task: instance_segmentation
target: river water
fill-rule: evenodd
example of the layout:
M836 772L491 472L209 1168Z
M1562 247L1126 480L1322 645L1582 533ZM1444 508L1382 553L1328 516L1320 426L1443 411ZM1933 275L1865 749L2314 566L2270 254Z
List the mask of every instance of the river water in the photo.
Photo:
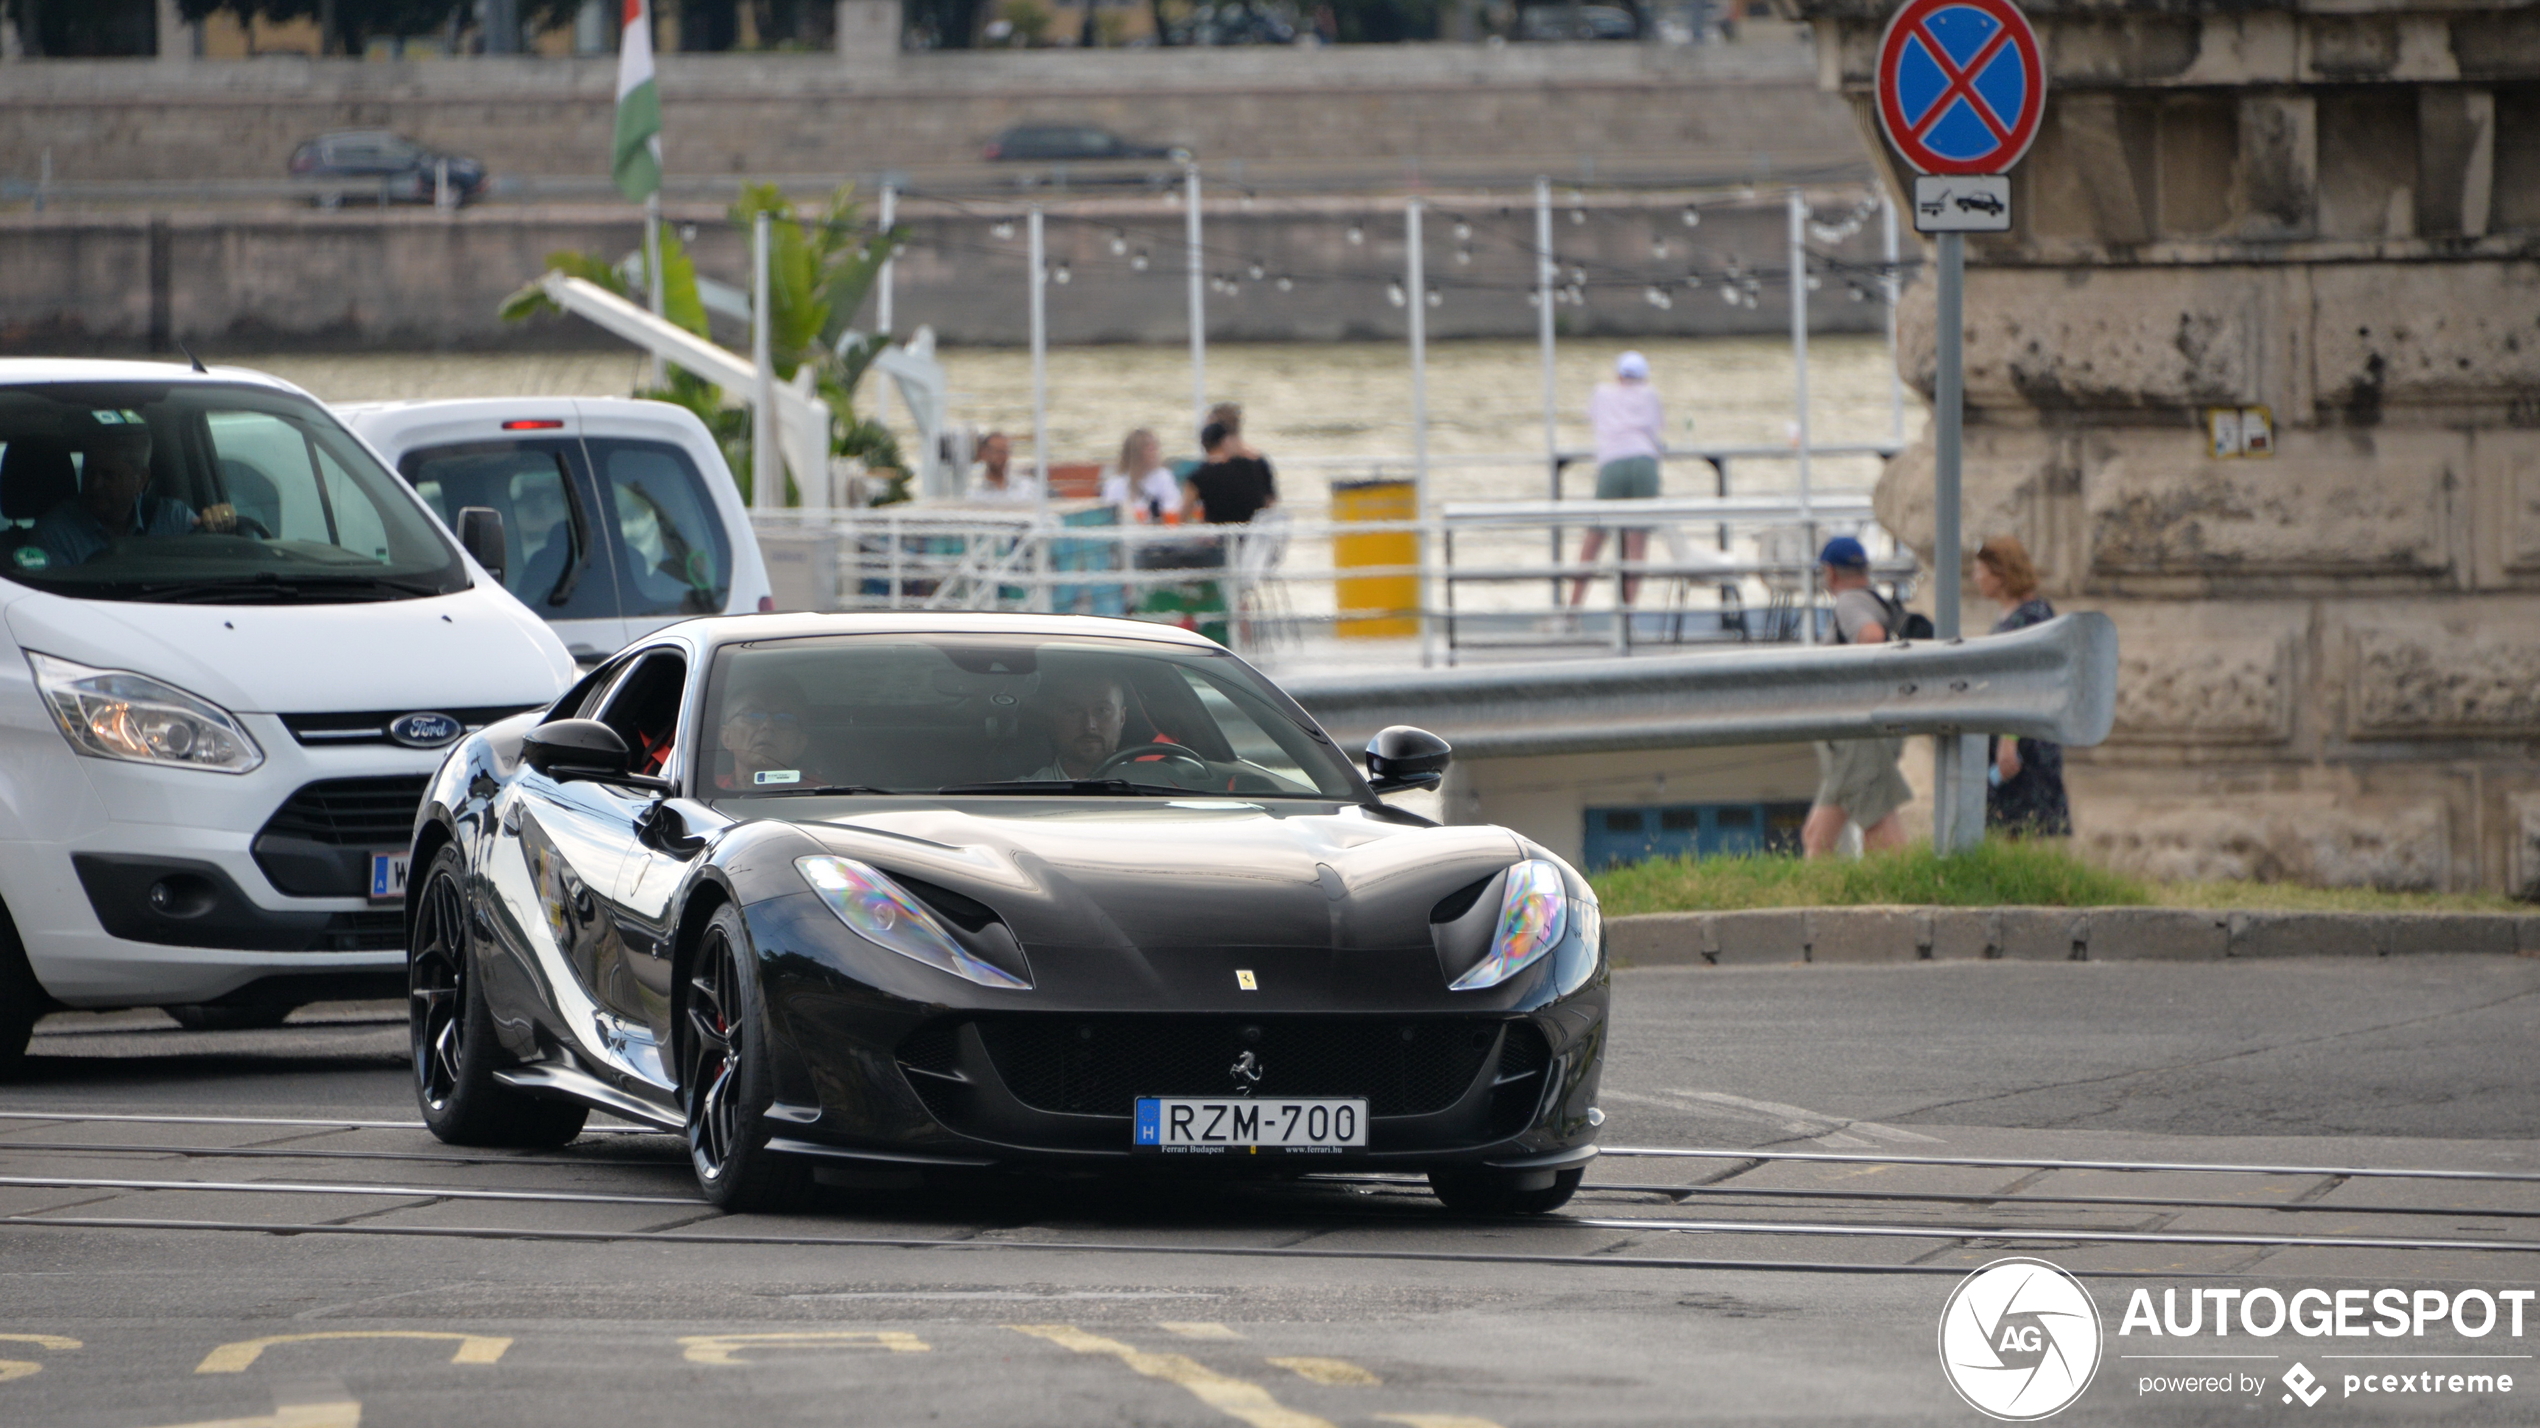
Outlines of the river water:
M1411 376L1404 349L1386 344L1226 344L1210 348L1206 365L1211 398L1244 404L1247 437L1283 468L1282 497L1302 516L1321 507L1323 481L1399 469L1411 450ZM625 395L644 379L647 364L630 349L622 352L226 356L232 363L275 373L330 401L516 395ZM1165 435L1168 454L1189 449L1191 386L1186 347L1103 346L1053 350L1048 356L1049 430L1053 462L1110 461L1130 428L1148 425ZM1794 413L1792 356L1787 342L1763 337L1643 342L1676 446L1789 445ZM1427 369L1432 457L1540 454L1544 447L1540 353L1530 341L1462 341L1433 344ZM1879 338L1828 335L1811 341L1812 436L1816 445L1884 440L1890 433L1891 365ZM1030 357L1011 347L943 350L951 382L953 419L1013 433L1018 459L1030 459ZM1558 349L1559 444L1587 448L1584 403L1622 344L1573 342ZM1435 480L1440 500L1538 498L1545 494L1544 467L1530 462L1460 466L1440 459ZM1874 459L1829 457L1816 462L1815 485L1822 491L1865 491L1877 474ZM1795 462L1740 461L1732 473L1739 493L1786 491L1795 483ZM1678 460L1667 469L1666 494L1709 494L1713 475L1705 464ZM905 413L895 399L884 403L886 418L907 438ZM1575 467L1569 494L1587 495L1593 479ZM1908 398L1907 433L1921 427L1920 404ZM882 389L876 378L859 395L868 411Z

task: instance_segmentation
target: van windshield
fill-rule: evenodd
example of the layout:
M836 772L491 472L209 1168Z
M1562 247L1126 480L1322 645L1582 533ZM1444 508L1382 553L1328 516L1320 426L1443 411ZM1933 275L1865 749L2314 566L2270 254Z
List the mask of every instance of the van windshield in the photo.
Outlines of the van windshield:
M73 597L195 603L334 603L440 595L466 588L469 576L456 548L398 481L314 402L291 394L247 385L147 381L40 384L0 389L0 577Z

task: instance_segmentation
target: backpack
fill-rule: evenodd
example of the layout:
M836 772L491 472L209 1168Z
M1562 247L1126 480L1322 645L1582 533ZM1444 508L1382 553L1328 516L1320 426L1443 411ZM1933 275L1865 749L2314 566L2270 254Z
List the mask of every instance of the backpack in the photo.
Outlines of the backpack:
M1879 603L1886 617L1881 621L1891 640L1928 640L1936 637L1935 626L1927 615L1906 610L1896 601L1872 588L1870 592Z

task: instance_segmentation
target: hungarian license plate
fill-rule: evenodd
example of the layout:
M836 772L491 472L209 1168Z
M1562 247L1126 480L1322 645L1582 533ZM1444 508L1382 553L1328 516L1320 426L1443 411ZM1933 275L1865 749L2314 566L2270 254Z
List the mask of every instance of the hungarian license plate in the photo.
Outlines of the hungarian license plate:
M1138 1098L1135 1103L1133 1147L1184 1153L1259 1148L1328 1153L1366 1145L1367 1103L1362 1099L1324 1098Z
M369 896L375 900L402 900L406 895L411 854L405 850L374 852L371 858Z

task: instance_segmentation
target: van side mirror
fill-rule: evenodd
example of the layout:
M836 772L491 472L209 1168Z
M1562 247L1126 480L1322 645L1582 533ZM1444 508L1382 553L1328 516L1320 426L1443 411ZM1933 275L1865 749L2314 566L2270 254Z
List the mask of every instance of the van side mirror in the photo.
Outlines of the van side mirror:
M506 557L503 519L499 511L487 507L464 507L457 514L457 533L464 549L497 581L503 581L506 571Z
M1369 787L1379 794L1408 790L1438 788L1451 761L1451 746L1439 736L1412 726L1390 726L1380 731L1366 746L1365 759Z
M598 720L566 718L534 726L522 737L522 759L532 768L561 781L579 778L615 781L626 778L631 757L627 744L615 729Z

